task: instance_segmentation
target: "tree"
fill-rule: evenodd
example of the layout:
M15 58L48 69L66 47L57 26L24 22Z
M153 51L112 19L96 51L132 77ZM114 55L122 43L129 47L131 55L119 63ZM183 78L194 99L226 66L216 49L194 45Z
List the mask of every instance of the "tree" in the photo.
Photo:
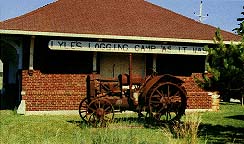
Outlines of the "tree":
M238 44L234 45L236 44L225 45L219 29L216 30L214 41L215 41L215 45L211 48L207 47L208 53L206 67L209 74L204 76L204 79L201 81L198 80L202 86L206 89L213 91L218 91L221 95L223 99L228 100L229 100L230 96L231 96L229 92L230 89L236 89L240 88L244 86L244 39Z
M244 18L237 18L237 21L240 21L240 25L239 23L240 27L238 28L233 29L234 32L235 30L237 34L243 36L244 36ZM242 15L244 15L244 12L241 12ZM244 10L244 5L243 8Z

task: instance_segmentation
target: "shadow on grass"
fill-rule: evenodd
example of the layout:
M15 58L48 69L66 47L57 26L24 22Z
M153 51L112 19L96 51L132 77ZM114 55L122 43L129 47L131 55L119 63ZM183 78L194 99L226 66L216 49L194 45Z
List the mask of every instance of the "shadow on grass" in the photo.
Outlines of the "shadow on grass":
M134 123L138 124L140 128L141 127L155 129L155 128L159 128L165 125L167 123L164 121L159 121L153 120L149 118L141 117L142 118L134 117L127 117L123 118L115 118L113 122L116 123L124 122L129 124Z
M234 120L240 120L244 121L244 115L236 115L234 116L229 116L224 118L236 119ZM244 143L244 142L243 141L243 143Z
M207 139L207 143L218 144L228 143L243 144L244 142L244 128L241 128L230 126L213 125L209 124L201 124L199 128L199 133L200 137L205 138Z
M67 121L67 122L75 125L81 128L87 127L91 127L84 121L80 120L77 121L73 120L69 120L71 121Z
M122 117L120 118L114 118L113 122L109 122L109 123L113 123L114 124L123 122L129 124L135 123L138 124L138 127L151 128L153 129L158 128L164 127L166 124L170 124L164 121L159 121L161 122L151 120L148 118L129 117ZM82 128L85 127L95 127L97 126L88 125L90 124L82 120L77 121L73 120L69 120L71 121L66 121Z
M123 117L119 118L114 118L114 122L113 120L114 123L124 122L129 123L133 123L144 124L146 122L145 118L131 117Z
M240 104L241 106L241 102L220 102L221 105L239 105Z

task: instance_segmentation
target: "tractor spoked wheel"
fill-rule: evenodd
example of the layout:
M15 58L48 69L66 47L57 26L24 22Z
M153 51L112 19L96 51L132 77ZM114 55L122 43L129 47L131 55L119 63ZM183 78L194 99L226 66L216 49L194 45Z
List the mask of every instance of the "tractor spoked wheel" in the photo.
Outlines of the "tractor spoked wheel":
M79 114L82 120L86 123L88 122L89 118L88 116L87 118L88 114L88 107L86 107L90 104L89 103L87 98L86 98L82 99L82 100L79 105Z
M86 118L88 118L88 123L96 127L104 127L108 125L109 123L113 121L114 117L114 110L112 104L107 100L103 98L97 98L93 100L92 100L88 106L87 107L87 111L90 113L87 113Z
M158 121L167 121L167 122L171 121L180 120L180 119L185 112L186 107L187 103L186 93L183 87L180 86L176 84L169 82L165 82L163 83L159 83L155 86L152 89L149 99L149 116L155 120Z

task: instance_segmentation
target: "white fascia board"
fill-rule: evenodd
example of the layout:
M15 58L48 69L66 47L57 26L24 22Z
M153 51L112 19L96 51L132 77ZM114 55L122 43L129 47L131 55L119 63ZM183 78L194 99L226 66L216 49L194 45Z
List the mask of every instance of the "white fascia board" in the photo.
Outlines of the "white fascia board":
M114 39L133 40L149 41L168 42L176 42L189 43L208 44L214 44L214 41L212 40L206 40L188 39L171 38L167 38L149 37L131 36L127 36L109 35L105 35L89 34L85 34L67 33L49 32L28 31L18 30L0 30L0 34L6 34L23 35L27 35L46 36L50 36L69 37L74 37L89 38L108 39ZM241 42L229 41L224 41L225 44L231 44L231 43L235 44L239 44Z

